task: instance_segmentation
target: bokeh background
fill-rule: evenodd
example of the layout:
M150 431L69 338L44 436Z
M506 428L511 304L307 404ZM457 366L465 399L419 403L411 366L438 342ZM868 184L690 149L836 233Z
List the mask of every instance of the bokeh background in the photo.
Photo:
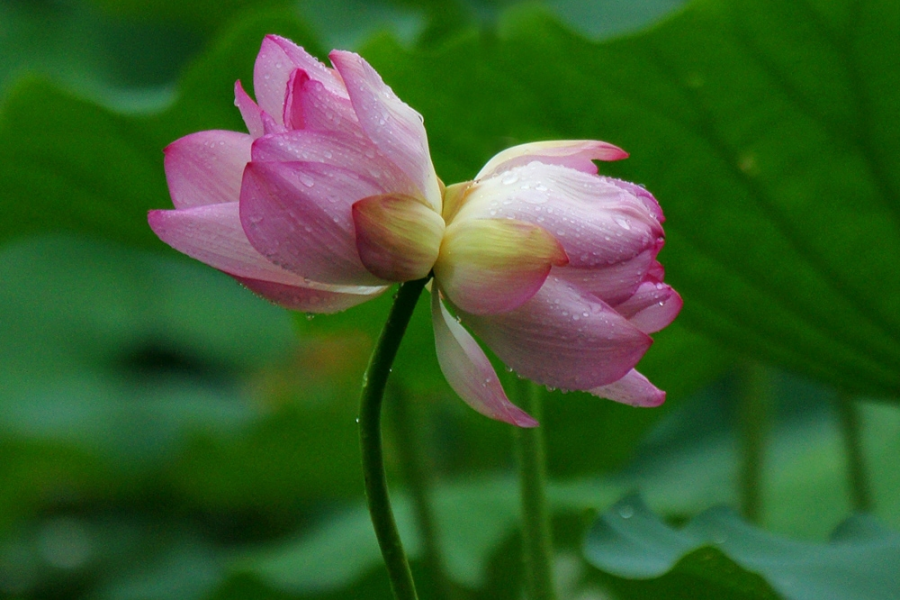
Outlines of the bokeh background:
M602 139L624 147L632 158L601 170L645 185L657 195L668 217L662 262L686 306L675 324L661 333L639 368L670 394L663 408L642 411L576 393L547 392L544 418L562 599L729 598L887 599L900 597L900 265L900 5L892 0L553 0L525 3L495 0L0 0L0 598L21 599L173 600L390 598L390 593L364 507L355 418L362 370L390 303L390 295L339 315L310 318L271 307L223 275L169 250L146 226L146 210L170 207L160 150L176 138L199 129L243 129L232 95L236 78L250 88L252 65L264 33L284 34L322 58L334 47L358 50L425 119L436 169L446 183L470 179L495 152L519 142L564 138ZM423 599L521 599L517 490L511 427L480 417L455 398L437 369L427 309L420 306L395 366L386 422L390 481ZM444 574L436 577L417 527L412 458L425 470Z

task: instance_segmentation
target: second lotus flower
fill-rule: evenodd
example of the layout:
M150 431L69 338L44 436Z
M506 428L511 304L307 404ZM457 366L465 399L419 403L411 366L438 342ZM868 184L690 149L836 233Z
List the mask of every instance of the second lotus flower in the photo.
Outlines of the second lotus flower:
M488 358L464 324L519 375L550 387L583 391L636 406L658 406L666 396L633 368L652 342L648 334L667 326L682 308L680 296L663 281L663 270L656 257L663 244L662 213L656 200L640 186L598 175L594 161L626 158L624 151L600 141L566 141L525 144L497 154L471 181L444 187L435 173L421 116L401 101L359 55L334 50L330 69L288 40L269 35L264 41L254 69L255 102L236 84L236 103L250 132L204 131L181 138L167 147L165 167L175 210L150 211L149 222L159 237L175 248L229 274L260 295L290 309L328 314L374 298L394 283L433 276L431 307L438 360L450 385L469 405L487 416L521 426L535 426L535 421L509 401Z

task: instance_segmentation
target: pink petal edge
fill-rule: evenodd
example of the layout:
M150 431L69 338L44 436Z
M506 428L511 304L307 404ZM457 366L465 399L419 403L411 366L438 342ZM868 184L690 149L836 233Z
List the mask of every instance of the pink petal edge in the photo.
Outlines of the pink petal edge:
M243 170L250 158L252 138L249 134L219 130L209 130L191 134L174 141L165 148L164 168L171 197L176 209L238 201Z
M560 141L534 142L512 147L502 151L489 160L476 176L476 180L484 179L534 161L549 164L561 165L593 175L599 171L593 160L612 161L625 159L629 156L624 150L606 142L590 140L564 140Z
M463 400L479 413L494 419L522 427L537 427L538 422L509 401L489 360L472 336L451 316L442 303L437 285L433 285L431 304L437 356L441 369L450 385Z
M664 403L666 396L665 392L657 388L643 375L633 369L618 381L589 390L591 394L621 403L637 407L657 407Z

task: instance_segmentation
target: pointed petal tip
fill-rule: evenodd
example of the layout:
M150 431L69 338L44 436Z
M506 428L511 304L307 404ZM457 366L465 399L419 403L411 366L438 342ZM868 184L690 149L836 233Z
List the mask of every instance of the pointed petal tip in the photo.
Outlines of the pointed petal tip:
M511 423L521 428L536 428L540 426L539 422L525 413L524 412Z
M620 379L610 384L587 390L590 394L617 402L640 408L653 408L662 405L666 399L666 392L656 387L644 376L637 371L633 369Z

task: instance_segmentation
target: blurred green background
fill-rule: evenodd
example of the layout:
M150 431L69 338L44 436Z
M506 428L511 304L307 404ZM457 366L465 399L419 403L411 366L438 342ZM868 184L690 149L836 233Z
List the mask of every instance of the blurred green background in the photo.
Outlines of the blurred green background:
M643 411L575 393L547 392L545 419L561 598L900 598L900 412L900 6L890 0L697 0L549 0L529 3L495 0L194 0L0 0L0 598L138 600L390 598L390 593L363 505L355 422L358 388L369 351L389 308L390 295L339 315L308 318L270 306L220 274L159 243L146 224L146 210L170 207L160 149L178 137L205 128L243 129L231 92L236 78L250 88L252 65L264 33L284 34L323 58L332 46L360 51L402 98L424 115L437 172L445 182L469 180L489 157L509 145L541 139L604 139L628 149L632 158L601 170L648 186L667 212L666 277L686 299L683 314L656 341L639 368L670 395L662 408ZM395 366L387 422L389 476L423 598L521 599L517 493L510 427L474 414L455 397L438 370L427 311L420 306ZM425 567L405 458L411 451L427 464L446 579L444 585ZM861 456L865 480L853 487L851 462ZM406 421L390 406L408 401ZM717 504L745 514L705 512Z

